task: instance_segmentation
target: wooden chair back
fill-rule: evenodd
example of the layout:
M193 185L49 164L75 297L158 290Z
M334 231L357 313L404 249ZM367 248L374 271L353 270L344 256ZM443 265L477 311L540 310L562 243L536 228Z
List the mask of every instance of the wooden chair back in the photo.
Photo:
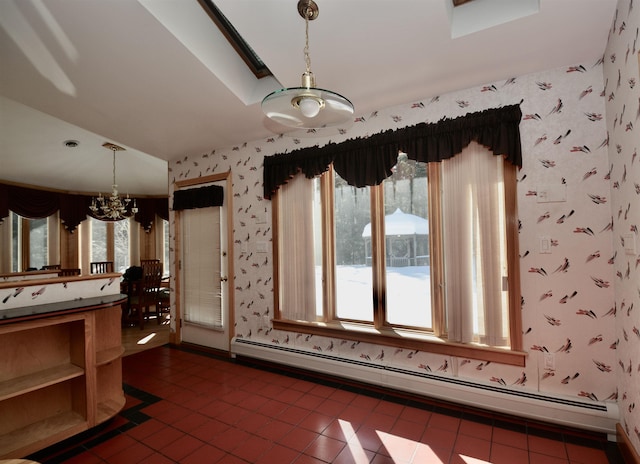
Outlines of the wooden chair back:
M101 262L91 262L90 264L91 274L97 274L110 273L114 272L113 267L113 261L103 261Z
M59 269L58 272L58 276L79 276L81 272L81 270L77 268L67 268L63 269Z
M143 329L145 319L151 310L151 308L155 308L158 302L161 287L162 273L162 262L150 262L142 266L142 275L140 279L135 282L135 291L130 300L129 305L133 317L137 319L140 328Z

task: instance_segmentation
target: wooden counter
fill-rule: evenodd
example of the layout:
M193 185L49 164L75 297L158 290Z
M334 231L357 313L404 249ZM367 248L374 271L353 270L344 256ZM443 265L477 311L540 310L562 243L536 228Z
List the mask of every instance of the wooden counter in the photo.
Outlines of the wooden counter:
M126 295L116 294L4 310L0 312L0 434L0 459L21 458L97 425L116 415L124 407L125 399L122 384L121 304L126 301Z

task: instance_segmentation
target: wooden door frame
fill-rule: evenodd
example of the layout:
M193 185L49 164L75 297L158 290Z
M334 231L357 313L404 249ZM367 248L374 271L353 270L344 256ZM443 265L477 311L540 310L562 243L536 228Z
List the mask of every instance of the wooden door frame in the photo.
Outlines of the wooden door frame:
M235 323L234 275L233 218L233 203L231 170L224 173L216 174L189 180L175 182L174 192L183 188L215 182L226 181L224 199L227 209L226 221L227 233L227 255L228 293L227 297L228 303L228 326L229 346L234 335ZM181 344L182 317L181 298L181 277L182 257L181 234L181 223L180 214L177 210L174 214L174 260L172 272L175 277L174 308L175 332L170 333L170 344Z

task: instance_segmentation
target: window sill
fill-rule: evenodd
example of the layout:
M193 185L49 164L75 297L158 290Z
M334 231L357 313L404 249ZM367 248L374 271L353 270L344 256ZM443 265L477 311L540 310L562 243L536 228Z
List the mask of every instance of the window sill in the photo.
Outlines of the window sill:
M434 336L406 329L383 328L379 330L367 324L340 322L305 322L282 320L273 320L273 329L332 337L375 344L397 347L464 358L468 358L515 366L524 367L528 353L524 352L469 344L450 342Z

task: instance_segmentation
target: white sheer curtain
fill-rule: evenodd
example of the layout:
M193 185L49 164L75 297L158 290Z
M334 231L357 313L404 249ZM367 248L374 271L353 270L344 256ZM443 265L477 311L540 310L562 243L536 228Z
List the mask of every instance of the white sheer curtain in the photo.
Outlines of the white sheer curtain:
M446 287L445 292L448 336L449 340L465 343L477 342L493 346L508 346L507 295L503 285L503 279L506 275L506 254L503 167L503 158L473 142L459 154L448 160L442 162L444 255Z
M278 190L279 232L279 277L281 281L280 310L282 319L312 321L316 320L315 263L314 258L313 225L313 183L302 174L298 174Z

